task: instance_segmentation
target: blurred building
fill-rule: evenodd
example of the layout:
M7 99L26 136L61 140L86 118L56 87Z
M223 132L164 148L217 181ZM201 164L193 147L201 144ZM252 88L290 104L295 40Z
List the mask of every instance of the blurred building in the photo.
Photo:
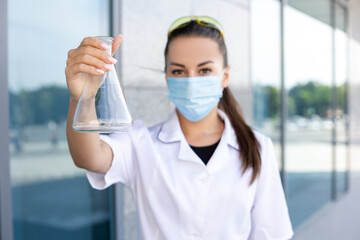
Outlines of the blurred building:
M49 0L0 0L0 168L0 240L85 239L140 239L141 234L135 205L130 191L120 184L103 191L93 190L87 181L84 171L75 167L68 151L65 133L65 124L69 99L64 72L68 50L77 47L85 36L91 36L124 34L124 40L116 56L119 61L117 67L133 119L142 119L150 126L165 119L174 108L167 99L164 72L164 50L168 27L176 18L187 15L207 15L218 19L224 28L231 69L230 87L242 107L247 121L257 130L273 138L277 154L279 170L281 175L296 239L360 239L356 218L360 213L356 200L360 195L360 163L357 158L360 153L359 103L360 83L360 0L189 0L177 1L159 0L155 2L143 0L122 1L112 0Z

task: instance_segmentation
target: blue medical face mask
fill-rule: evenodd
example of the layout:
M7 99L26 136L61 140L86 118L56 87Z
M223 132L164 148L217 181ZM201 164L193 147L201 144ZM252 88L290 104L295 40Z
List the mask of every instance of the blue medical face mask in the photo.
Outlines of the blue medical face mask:
M223 90L221 86L221 79L223 75L224 70L221 75L200 76L194 77L186 77L182 78L168 77L168 97L175 105L182 115L190 121L195 122L199 121L209 114L219 101L222 96Z

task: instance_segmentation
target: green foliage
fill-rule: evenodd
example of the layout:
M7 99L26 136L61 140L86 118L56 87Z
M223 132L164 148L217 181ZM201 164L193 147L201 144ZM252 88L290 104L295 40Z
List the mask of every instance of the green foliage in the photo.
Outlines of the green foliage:
M331 88L332 87L311 81L306 83L297 85L290 89L288 94L289 98L294 102L295 109L292 109L290 117L292 115L312 116L310 115L316 114L322 116L326 115L326 111L330 109L331 105Z
M69 101L70 94L66 87L52 86L44 87L35 90L29 91L22 91L18 93L14 93L10 92L10 122L11 126L15 126L33 124L42 124L46 123L51 120L59 123L66 120Z
M309 82L298 84L293 87L288 91L287 98L288 115L293 116L297 115L309 117L315 114L324 117L331 108L332 87L330 86L313 81L309 81ZM279 116L281 100L281 91L273 86L267 85L268 86L255 85L254 90L254 103L255 115L267 118L275 118ZM344 113L348 112L346 108L347 86L345 83L336 87L336 93L337 109L341 109Z
M336 90L337 96L337 108L343 110L344 113L347 113L347 86L345 83L337 87L337 92Z
M278 115L281 98L280 97L280 91L276 88L272 86L268 86L267 88L266 86L266 95L268 96L269 112L269 116L270 118L274 118Z
M255 85L254 88L254 103L255 121L255 125L261 125L263 122L265 118L270 118L275 121L276 121L279 116L280 98L280 90L273 86L267 86Z

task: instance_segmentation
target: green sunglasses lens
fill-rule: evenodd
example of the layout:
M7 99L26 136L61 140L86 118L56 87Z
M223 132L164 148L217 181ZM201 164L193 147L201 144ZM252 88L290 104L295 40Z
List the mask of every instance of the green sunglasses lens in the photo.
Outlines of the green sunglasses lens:
M183 17L176 20L171 24L169 29L168 32L168 37L170 36L171 32L177 29L185 26L193 20L196 20L198 24L202 25L203 26L212 28L219 31L222 37L224 38L222 26L214 19L206 16L202 16L196 17L197 16L193 16L189 17Z
M208 17L203 16L205 17L200 17L198 18L203 24L207 24L216 29L222 33L223 31L223 29L219 22L212 18Z
M192 20L192 17L184 17L180 18L174 21L171 25L168 31L169 34L174 30L188 23Z

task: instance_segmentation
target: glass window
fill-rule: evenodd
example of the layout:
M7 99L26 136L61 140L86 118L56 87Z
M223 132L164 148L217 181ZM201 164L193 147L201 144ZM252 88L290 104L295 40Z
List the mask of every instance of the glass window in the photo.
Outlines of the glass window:
M284 8L284 64L286 100L287 107L285 129L285 166L278 165L286 169L285 182L288 204L293 226L297 227L331 199L333 189L338 195L346 190L348 177L348 136L347 83L347 53L346 10L335 4L335 23L336 27L334 34L331 25L331 0L319 0L315 2L290 0ZM252 0L251 37L252 76L254 99L254 124L255 128L273 138L280 159L280 144L276 141L280 139L281 72L280 43L280 2L271 0ZM335 146L333 142L333 135L336 131ZM332 46L333 36L335 45L333 50ZM336 63L333 70L333 58ZM336 106L331 105L334 99ZM333 81L335 71L335 85Z
M303 13L304 9L291 7L297 2L301 5L302 1L291 1L291 6L286 6L284 10L285 62L285 85L287 93L287 112L285 157L286 161L287 197L291 219L295 229L302 222L325 204L331 200L332 143L332 133L333 125L331 112L332 70L332 27L325 22L314 16L315 13L325 19L330 18L330 5L319 0L321 8L317 5L311 4L312 14Z
M280 133L281 115L280 111L281 91L281 85L280 36L280 2L275 0L256 0L252 1L251 36L251 54L252 64L251 62L254 102L254 126L256 129L272 138L277 155L279 169L281 169L281 156Z
M85 176L84 171L75 167L68 150L65 133L65 124L69 99L64 72L68 50L77 47L85 36L108 35L110 26L109 19L109 1L94 0L90 1L85 0L73 1L68 0L54 1L34 0L36 1L15 0L8 2L9 60L10 130L10 170L12 187L14 234L16 240L69 239L109 239L110 233L108 191L96 191L91 188Z

